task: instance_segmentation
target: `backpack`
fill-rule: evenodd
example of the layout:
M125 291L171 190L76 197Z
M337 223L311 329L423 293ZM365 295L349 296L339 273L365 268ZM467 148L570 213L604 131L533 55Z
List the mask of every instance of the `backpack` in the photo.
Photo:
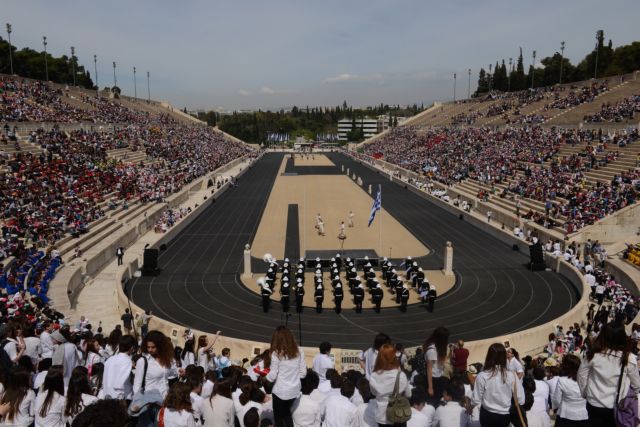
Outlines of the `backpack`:
M9 341L6 339L0 342L0 372L5 379L8 378L10 371L14 364L7 353L4 348Z
M396 379L393 392L389 397L386 412L386 416L388 423L392 424L401 423L406 423L411 417L411 406L409 400L399 393L399 380L401 373L399 369Z

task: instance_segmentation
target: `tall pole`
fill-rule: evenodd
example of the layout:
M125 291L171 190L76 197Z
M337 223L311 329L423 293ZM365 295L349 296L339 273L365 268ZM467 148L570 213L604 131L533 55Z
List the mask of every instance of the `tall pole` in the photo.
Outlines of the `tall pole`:
M137 93L136 76L136 68L134 65L133 69L134 85L134 98L137 99Z
M14 74L13 69L12 54L11 35L12 30L12 26L9 22L6 25L6 30L8 34L9 49L10 69L10 74L12 75Z
M71 59L72 65L73 81L73 85L74 87L76 86L76 82L75 63L75 47L73 46L71 46Z
M533 54L533 62L531 72L532 76L531 81L531 89L533 89L534 85L535 68L535 64L536 52L534 49Z
M508 83L508 92L510 92L510 85L511 75L513 70L512 69L512 58L509 58L509 66Z
M596 34L596 41L597 39L596 46L596 55L595 64L594 75L594 79L597 79L598 60L599 52L600 36L602 30L598 30Z
M117 86L116 69L116 63L117 62L113 61L113 70L114 86L115 87Z
M147 79L148 95L148 102L150 102L150 72L147 71Z
M95 54L93 55L94 63L94 70L96 85L96 90L98 94L99 92L98 73L97 70L97 55Z
M468 69L468 99L470 99L470 89L471 73L471 69Z
M454 103L456 100L456 87L457 75L458 74L454 73L454 82L453 93L453 97Z
M47 37L43 35L44 56L45 66L45 81L49 81L48 70L47 48Z
M565 41L562 41L561 44L561 58L560 71L559 84L562 84L562 77L563 67L564 57Z

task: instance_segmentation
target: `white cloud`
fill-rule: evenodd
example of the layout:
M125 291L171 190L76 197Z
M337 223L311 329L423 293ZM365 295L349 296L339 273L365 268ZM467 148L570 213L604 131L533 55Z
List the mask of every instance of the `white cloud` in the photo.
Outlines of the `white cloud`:
M268 86L264 86L260 88L259 91L261 94L272 95L278 93L278 91L277 91L272 88Z
M252 92L249 91L244 89L241 89L238 91L239 95L240 95L244 97L252 96Z
M360 77L358 75L345 73L333 77L329 77L324 80L325 83L341 82L345 81L356 80Z

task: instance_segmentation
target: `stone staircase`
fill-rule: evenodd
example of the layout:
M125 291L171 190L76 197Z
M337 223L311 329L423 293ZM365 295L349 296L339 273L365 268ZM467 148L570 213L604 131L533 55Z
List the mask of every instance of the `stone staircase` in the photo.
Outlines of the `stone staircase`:
M148 161L148 157L143 149L139 149L136 151L132 151L130 147L120 148L107 151L107 158L129 164L133 163L137 164Z

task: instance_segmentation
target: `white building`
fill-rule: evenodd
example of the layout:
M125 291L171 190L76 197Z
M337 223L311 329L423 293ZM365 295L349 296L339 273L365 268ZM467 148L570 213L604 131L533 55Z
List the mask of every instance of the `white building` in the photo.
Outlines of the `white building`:
M388 128L388 116L381 116L375 119L369 118L358 118L355 122L355 127L363 129L364 137L365 139L373 136ZM338 121L338 137L339 141L347 141L347 133L352 130L353 120L348 118L345 118Z

